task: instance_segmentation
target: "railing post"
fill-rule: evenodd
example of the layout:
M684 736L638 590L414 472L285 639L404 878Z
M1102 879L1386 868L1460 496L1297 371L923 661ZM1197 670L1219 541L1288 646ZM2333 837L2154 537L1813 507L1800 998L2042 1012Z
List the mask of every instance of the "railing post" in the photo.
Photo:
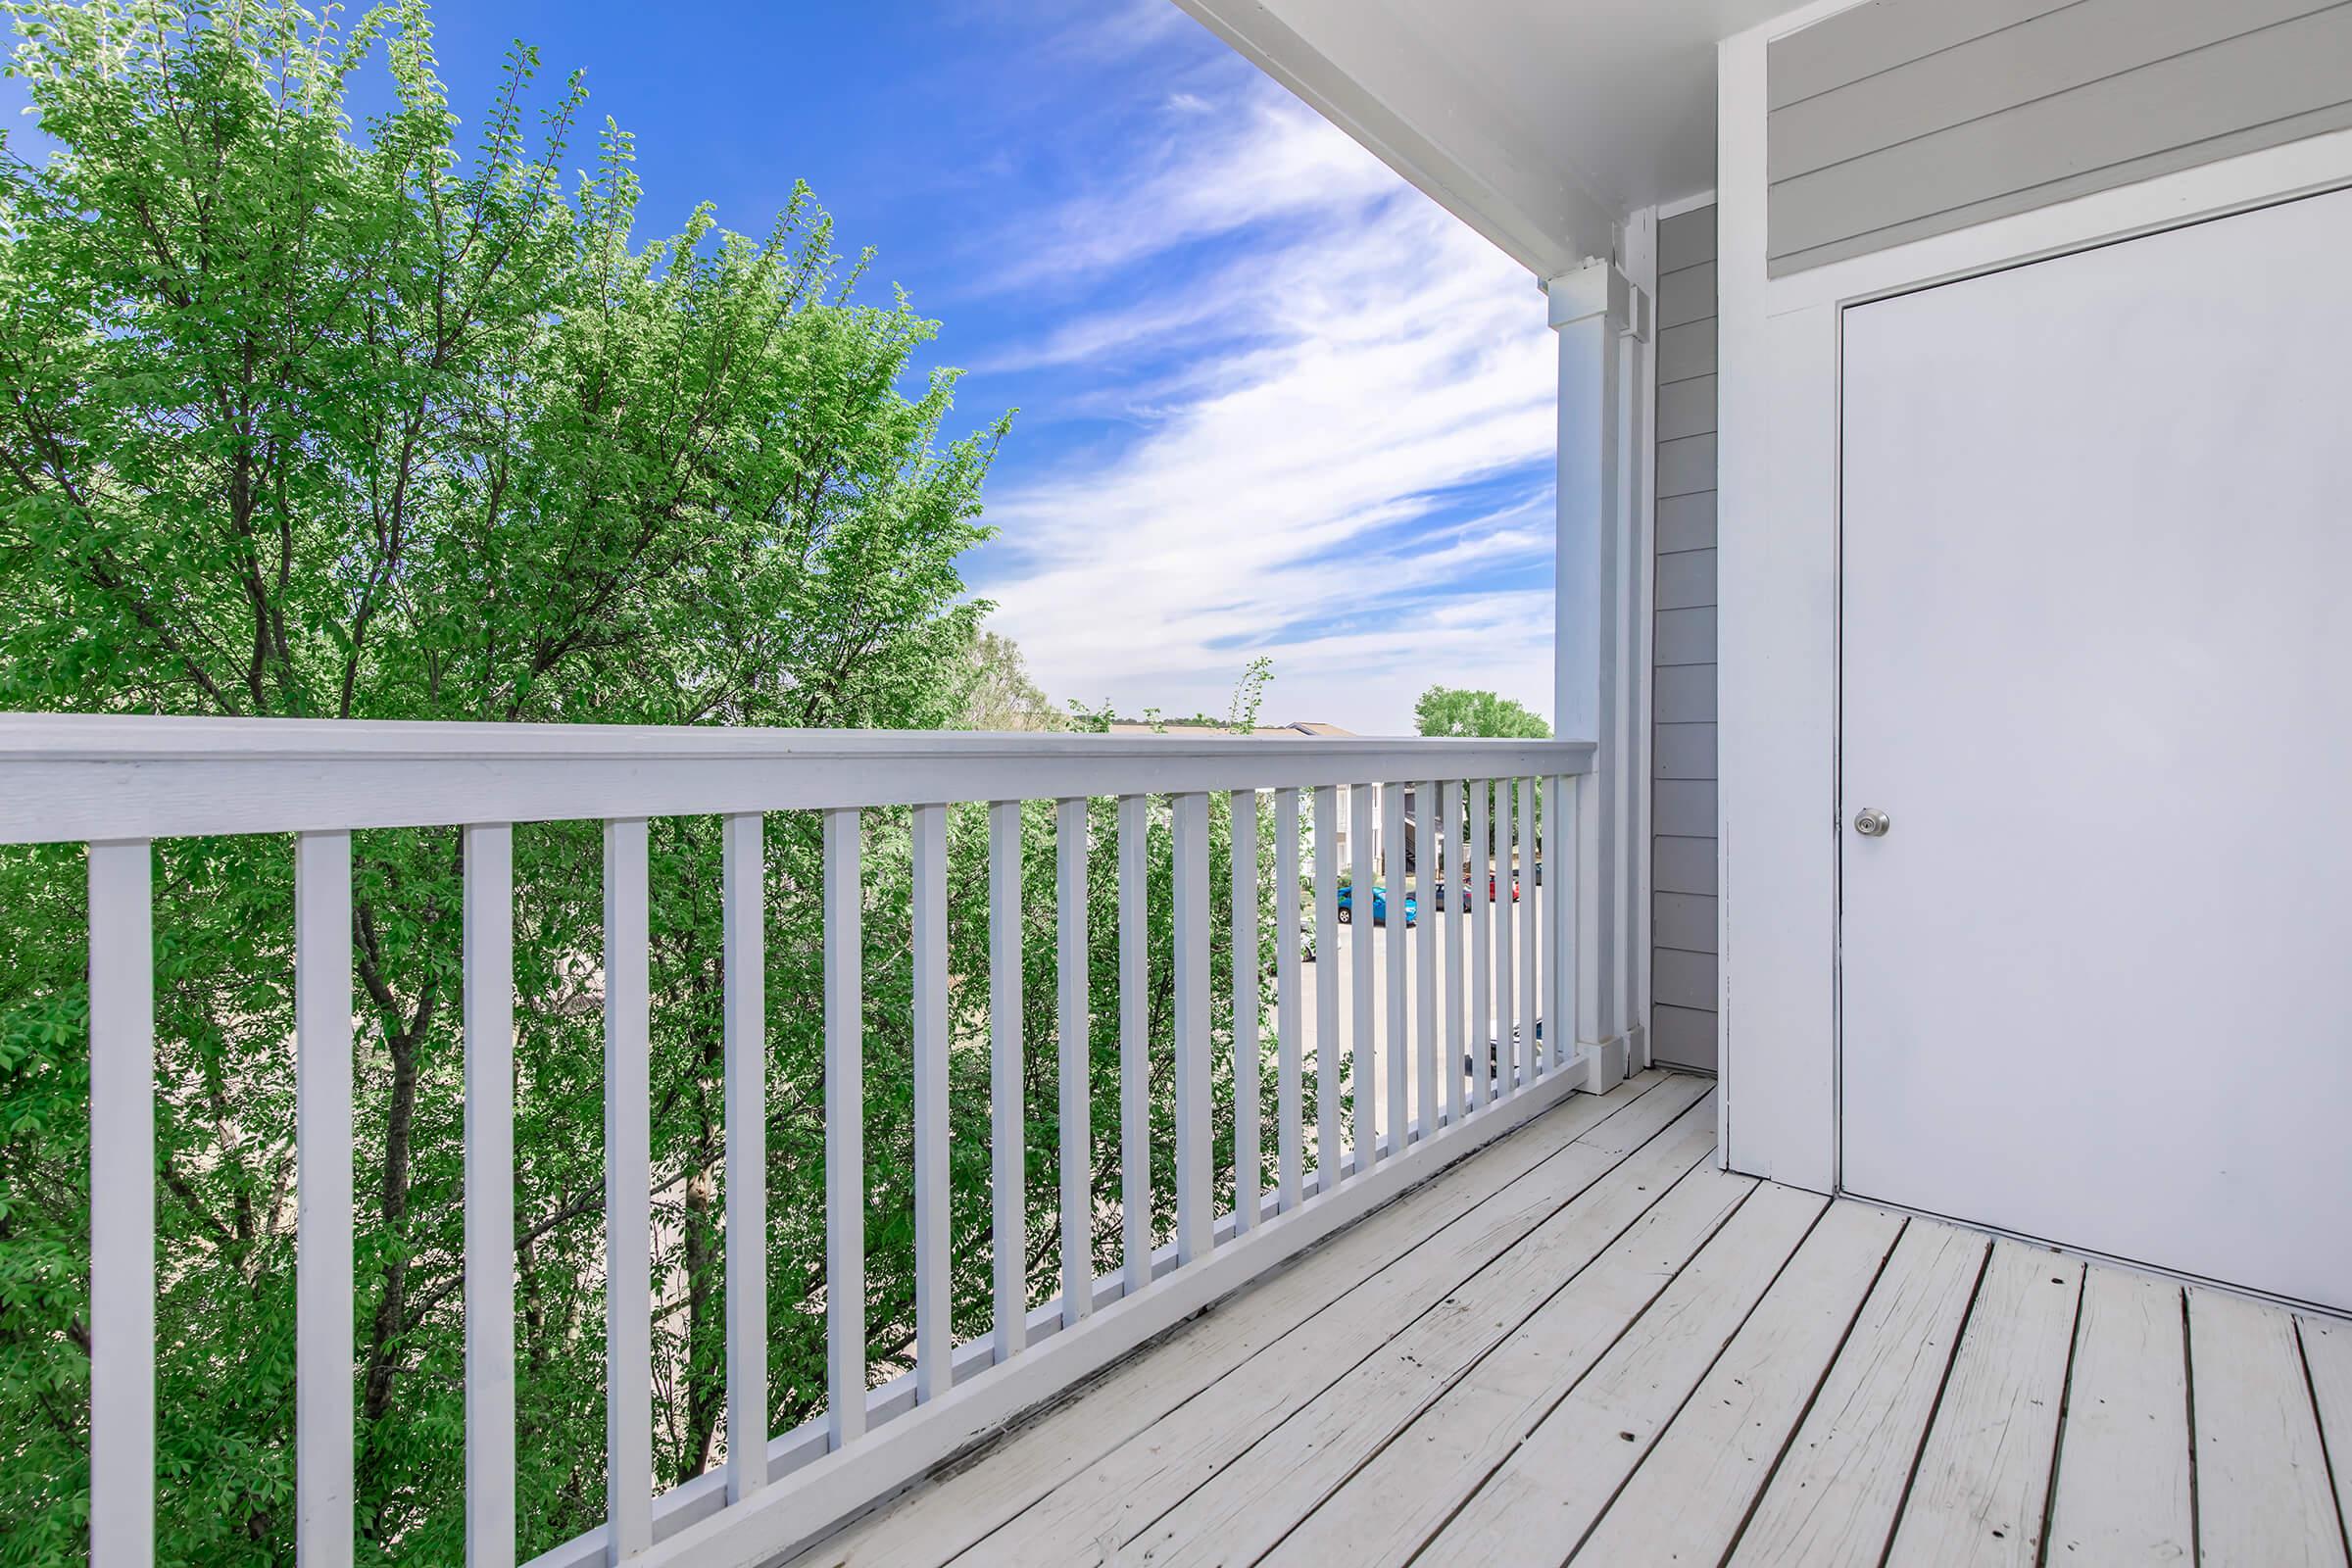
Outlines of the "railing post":
M1626 1020L1618 1016L1620 944L1637 938L1615 927L1622 901L1621 858L1634 849L1619 839L1623 821L1620 798L1630 696L1639 684L1624 678L1632 655L1625 614L1632 496L1622 481L1621 420L1634 403L1626 384L1621 338L1640 329L1646 310L1629 279L1610 261L1595 260L1547 283L1550 323L1559 333L1555 723L1561 734L1592 736L1600 746L1575 796L1575 836L1580 876L1576 897L1579 953L1577 1039L1590 1055L1589 1087L1599 1093L1612 1086L1623 1055ZM1621 788L1636 789L1641 781L1627 778Z
M146 1568L154 1558L155 1429L155 1101L151 847L139 841L91 843L87 846L91 1131L91 1354L90 1523L91 1568Z
M463 893L465 1230L464 1301L467 1568L511 1568L515 1556L514 1315L512 828L504 823L464 828L465 880Z

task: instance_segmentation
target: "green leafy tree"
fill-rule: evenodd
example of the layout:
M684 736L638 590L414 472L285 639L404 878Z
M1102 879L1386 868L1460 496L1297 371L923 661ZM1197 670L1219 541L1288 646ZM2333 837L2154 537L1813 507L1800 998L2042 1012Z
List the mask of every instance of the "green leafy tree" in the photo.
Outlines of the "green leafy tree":
M1552 734L1549 725L1539 715L1513 700L1491 691L1433 686L1423 692L1415 707L1417 732L1424 737L1475 737L1547 739Z
M1006 636L979 627L968 649L968 692L963 719L965 727L980 731L1059 730L1070 728L1070 720L1030 678L1026 662L1017 644Z
M806 191L756 240L697 210L674 235L639 240L632 139L607 121L582 179L565 176L585 100L577 79L532 112L536 55L518 46L468 148L438 81L423 0L372 10L347 28L280 0L26 0L15 62L56 154L0 171L0 709L296 717L947 727L971 721L979 616L956 561L984 537L979 492L1004 422L949 438L954 375L915 368L934 328L904 302L868 306ZM258 836L157 845L159 1560L193 1564L293 1560L292 845ZM463 1555L461 840L454 828L354 836L355 1156L360 1532L374 1561L455 1562ZM79 851L0 851L0 1565L78 1561L86 1544L88 1117L84 904ZM540 1551L603 1519L601 889L595 823L516 829L516 1337L522 1553ZM677 1484L724 1455L719 828L709 818L661 818L652 828L657 1484ZM808 813L776 813L767 824L770 1431L792 1427L823 1404L820 841ZM865 829L869 1350L878 1379L905 1366L912 1336L909 889L905 813L870 811ZM987 1316L985 812L952 812L956 1315L965 1335ZM1052 807L1024 811L1030 1207L1024 1242L1041 1300L1055 1257ZM1097 1194L1118 1193L1111 805L1096 804L1090 920ZM1172 1181L1165 806L1152 819L1156 1203ZM345 106L354 74L380 57L395 107L357 125Z

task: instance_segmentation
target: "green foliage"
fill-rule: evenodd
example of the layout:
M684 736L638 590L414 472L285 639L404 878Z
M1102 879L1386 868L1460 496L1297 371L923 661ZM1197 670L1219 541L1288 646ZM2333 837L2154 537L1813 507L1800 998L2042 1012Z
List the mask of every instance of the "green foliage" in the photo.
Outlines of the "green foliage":
M1490 691L1431 686L1416 701L1417 733L1426 737L1477 737L1547 739L1552 732L1544 719L1515 701Z
M1269 656L1257 656L1249 661L1232 696L1226 726L1236 734L1249 734L1256 728L1266 687L1274 678L1274 662Z
M962 727L989 731L1060 730L1071 727L1071 722L1033 681L1018 646L1008 638L984 628L976 628L968 653L968 685Z
M15 66L60 153L43 167L0 161L0 709L326 717L940 727L972 722L987 646L956 564L981 538L980 488L1004 422L949 440L953 374L912 369L935 327L906 307L858 304L825 216L803 191L761 239L722 232L702 209L671 236L638 240L631 138L607 122L580 181L565 177L584 97L577 79L532 114L536 55L518 46L469 150L439 85L422 0L369 12L347 29L281 0L25 0ZM291 1562L293 1466L292 845L250 837L157 845L159 1562ZM455 1563L463 1556L461 841L452 828L354 835L359 1521L367 1559ZM86 1553L88 1092L81 855L40 848L0 858L0 1565L74 1562ZM516 829L516 1354L524 1556L603 1519L601 885L597 825L555 822ZM657 1484L675 1485L723 1456L723 1121L718 824L673 817L652 827ZM823 1403L819 842L807 814L767 819L770 1430L790 1428ZM905 1366L912 1336L909 889L905 813L873 811L865 827L868 1312L877 1379ZM952 811L956 1317L972 1334L988 1315L985 813ZM1041 802L1023 812L1032 1291L1051 1294L1055 1243L1052 810ZM1112 828L1097 802L1090 924L1097 1195L1118 1193ZM1153 1100L1170 1101L1168 958L1154 946ZM345 104L354 73L381 58L397 107L355 127ZM1167 941L1165 807L1152 818L1153 943ZM1172 1182L1172 1128L1160 1125L1155 1192Z

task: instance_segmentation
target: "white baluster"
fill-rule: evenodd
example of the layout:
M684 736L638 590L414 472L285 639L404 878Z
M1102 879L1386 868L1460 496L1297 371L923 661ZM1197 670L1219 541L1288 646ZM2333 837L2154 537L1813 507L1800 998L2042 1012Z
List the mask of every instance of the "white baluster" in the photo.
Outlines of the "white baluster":
M91 1568L144 1568L153 1562L155 1475L154 1285L157 1263L154 1239L155 1103L151 847L146 841L92 843L87 848L91 1131Z
M722 823L723 1093L725 1123L725 1307L728 1392L728 1494L731 1501L749 1496L767 1483L767 1388L764 1053L764 869L762 817L757 812L726 815Z
M1494 1036L1492 1004L1493 899L1490 894L1489 782L1484 780L1468 781L1469 853L1464 858L1465 885L1470 889L1469 1013L1470 1107L1474 1109L1493 1103L1498 1092L1493 1069Z
M297 1151L297 1354L296 1382L297 1556L302 1568L346 1568L354 1561L354 1401L352 1141L353 977L350 834L340 830L300 833L295 850Z
M1180 1267L1206 1255L1210 1250L1214 1217L1209 1037L1208 840L1206 795L1190 793L1174 797L1174 1017L1176 1077L1177 1253Z
M615 819L604 824L605 1108L607 1260L607 1326L608 1561L617 1564L650 1548L652 1478L652 1368L651 1328L649 883L648 823L643 819Z
M1516 858L1515 884L1520 885L1523 904L1518 919L1520 945L1518 968L1519 984L1520 1074L1523 1084L1533 1085L1539 1069L1538 1012L1539 981L1539 916L1544 893L1535 885L1537 830L1534 778L1528 777L1518 780L1517 841L1520 851Z
M1149 1045L1148 850L1149 799L1143 796L1124 796L1118 800L1119 949L1121 1153L1124 1291L1134 1295L1150 1284L1152 1264L1151 1097Z
M1349 1058L1349 1152L1353 1171L1368 1174L1375 1162L1376 1129L1375 1058L1376 1054L1373 973L1374 890L1379 876L1374 841L1374 785L1360 782L1350 788L1351 962Z
M511 1568L515 1556L514 1315L513 1037L512 828L500 823L464 828L463 958L464 984L464 1337L467 1568Z
M831 808L823 812L823 879L825 956L825 1182L828 1366L827 1387L829 1446L838 1451L864 1435L866 1416L864 1233L865 1177L862 1143L862 891L860 814L856 808Z
M1509 1098L1518 1090L1515 963L1516 889L1513 851L1512 783L1507 779L1494 781L1494 899L1495 913L1494 969L1495 1050L1501 1098Z
M1389 1157L1400 1156L1407 1148L1409 1119L1408 1102L1409 1077L1406 1057L1408 1014L1406 932L1408 927L1404 882L1405 847L1402 783L1393 781L1382 786L1382 839L1389 869L1396 874L1387 877L1388 916L1386 924L1385 984L1387 1010L1383 1070L1386 1081L1386 1128Z
M1260 956L1258 926L1259 907L1256 791L1245 789L1231 792L1230 864L1235 1129L1235 1190L1236 1235L1247 1234L1259 1222L1262 1153L1260 1060Z
M916 1399L925 1403L947 1393L953 1384L953 1331L951 1296L949 1061L946 807L930 803L912 810L914 1074Z
M1317 1194L1333 1192L1344 1178L1345 1163L1341 1133L1342 1056L1346 1048L1338 983L1343 932L1337 921L1337 881L1341 838L1336 787L1322 786L1314 788L1316 980Z
M1301 1196L1303 1171L1301 1007L1302 969L1299 925L1299 795L1296 788L1275 792L1278 1097L1278 1207L1286 1213L1297 1207Z
M1092 1311L1091 1066L1087 947L1089 903L1087 800L1082 798L1059 800L1056 812L1058 1051L1059 1085L1062 1315L1064 1327L1074 1326Z
M1445 1032L1446 1067L1443 1075L1446 1119L1458 1124L1476 1098L1464 1094L1468 999L1465 987L1466 903L1469 875L1461 835L1462 786L1457 780L1443 783L1442 838L1447 880L1445 915Z
M1423 1139L1435 1134L1441 1123L1442 1111L1438 1082L1439 1040L1437 1027L1438 986L1437 946L1446 927L1439 857L1442 787L1436 780L1424 780L1417 786L1416 838L1420 871L1418 878L1421 930L1416 948L1416 1007L1414 1049L1418 1109L1416 1123Z
M1573 878L1567 871L1573 852L1572 781L1555 774L1546 780L1544 895L1547 924L1546 995L1550 1020L1546 1032L1550 1067L1556 1070L1565 1064L1575 1025L1575 958L1573 937Z
M1022 817L1020 802L1004 800L990 805L990 942L992 1180L995 1319L995 1360L1002 1363L1026 1348L1025 1165L1026 1150L1022 1027Z

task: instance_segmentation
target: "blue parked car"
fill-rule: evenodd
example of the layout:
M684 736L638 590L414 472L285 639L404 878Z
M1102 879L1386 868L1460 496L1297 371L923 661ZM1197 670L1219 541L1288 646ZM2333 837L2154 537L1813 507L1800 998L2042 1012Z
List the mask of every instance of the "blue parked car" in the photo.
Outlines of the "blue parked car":
M1386 925L1388 916L1388 903L1384 887L1375 884L1372 891L1373 918L1376 924ZM1338 889L1337 917L1342 924L1350 923L1352 918L1351 885ZM1408 892L1403 897L1404 919L1408 928L1415 924L1417 916L1415 894Z

